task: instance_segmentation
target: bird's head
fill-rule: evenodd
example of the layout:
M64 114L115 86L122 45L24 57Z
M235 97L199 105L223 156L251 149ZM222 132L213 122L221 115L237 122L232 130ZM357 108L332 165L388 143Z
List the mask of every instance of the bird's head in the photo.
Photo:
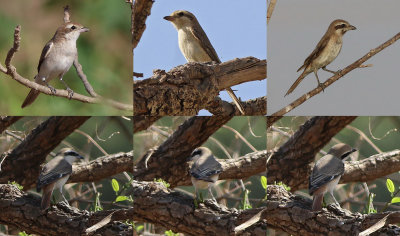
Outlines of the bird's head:
M185 27L191 27L198 23L197 19L196 18L191 12L183 10L176 10L178 11L174 11L171 15L167 16L164 17L165 20L169 21L178 29Z
M56 155L60 155L63 156L65 160L69 162L71 164L75 161L79 159L85 159L82 156L75 151L69 148L64 148L60 150L60 152Z
M208 156L212 155L212 154L211 150L206 147L200 147L198 148L197 148L193 151L188 159L190 161L194 161L194 162L198 160L200 157L204 156Z
M336 156L338 158L342 159L342 160L346 158L352 153L356 151L358 151L357 150L348 145L343 143L338 143L340 144L337 144L332 147L331 148L328 153L329 154Z
M89 29L78 23L74 23L70 22L69 23L65 23L58 28L56 32L56 38L61 38L77 40L81 33L90 31L89 30Z
M336 33L336 34L340 35L344 35L347 31L352 30L356 30L356 27L352 25L350 25L347 21L339 19L337 19L330 24L329 29Z

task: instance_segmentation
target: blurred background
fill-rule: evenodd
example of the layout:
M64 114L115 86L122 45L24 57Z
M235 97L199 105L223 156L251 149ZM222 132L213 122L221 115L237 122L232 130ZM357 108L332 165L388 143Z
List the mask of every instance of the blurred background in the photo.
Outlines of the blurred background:
M234 132L240 133L256 150L261 151L266 149L266 122L265 117L235 117L211 136L202 146L208 147L216 158L223 159L228 159L227 152L233 158L243 156L254 151ZM149 128L145 131L139 132L134 135L134 141L135 145L134 156L137 159L142 157L150 148L154 148L162 143L168 138L165 134L171 135L188 117L163 117ZM242 203L245 191L241 188L239 180L219 180L212 190L216 198L220 197L225 194L221 201L222 204L240 209L243 209ZM262 200L265 196L265 192L260 183L261 174L243 180L246 189L249 190L249 199L250 203L254 208L260 205ZM195 191L193 186L179 186L176 190L185 192L190 195L194 195ZM204 199L210 199L206 190L201 190Z
M178 35L176 30L170 22L163 19L163 17L169 15L176 10L186 10L192 12L196 17L217 53L221 61L223 62L237 58L241 58L251 56L261 59L266 59L266 1L249 1L245 4L241 1L219 0L221 1L205 0L201 1L193 0L176 0L172 1L158 1L154 3L151 11L151 15L147 18L146 25L147 26L139 43L134 52L134 72L145 74L143 78L135 78L135 80L150 78L154 69L160 69L168 71L175 67L187 63L180 50L178 44ZM249 82L231 88L238 91L234 93L244 101L262 96L266 96L266 80ZM231 99L225 91L220 91L220 96L223 100L231 102ZM201 111L198 115L210 115L205 111Z
M53 36L56 30L63 22L63 6L70 5L71 21L79 23L89 28L89 32L81 34L77 42L79 61L82 66L83 70L94 89L100 95L127 104L132 104L132 65L130 23L130 5L122 1L94 0L81 1L75 0L62 1L40 0L31 1L17 0L12 1L0 0L0 32L0 61L3 66L8 51L13 43L14 28L21 24L21 41L20 50L16 53L12 63L17 69L18 74L32 81L37 72L37 68L42 49ZM0 114L15 115L106 115L132 114L131 112L121 111L108 106L102 105L87 104L73 100L41 94L32 105L23 109L19 108L30 90L4 74L0 72ZM77 93L89 96L75 70L73 65L64 77L64 81ZM58 90L66 88L58 79L54 79L49 83Z
M387 152L399 149L400 131L399 133L400 121L400 117L357 117L354 121L335 136L328 145L322 149L326 152L334 145L340 142L348 144L359 151L353 153L348 161L355 161L367 158L381 152ZM335 197L341 204L343 208L349 209L354 212L366 213L367 199L368 199L361 182L353 182L355 183L339 184L334 193ZM387 179L391 179L394 183L398 198L400 187L400 178L399 173L394 173L388 176L383 177L367 183L370 192L374 193L373 205L377 212L381 212L385 207L387 203L391 201L392 197L386 186ZM312 117L284 117L274 125L274 126L282 131L287 132L291 137L303 123ZM282 136L282 133L269 131L267 135L268 143L268 150L279 147L289 138ZM311 199L308 193L308 188L294 193ZM400 205L397 203L388 206L387 210L400 210ZM324 201L329 204L333 201L327 194ZM322 157L321 153L317 153L316 160Z
M84 160L76 162L87 162L106 155L107 154L113 154L132 151L133 146L132 139L132 121L131 117L93 117L88 120L65 139L61 143L51 154L55 154L61 149L67 147L72 148L84 157ZM116 198L116 194L113 190L111 183L112 177L118 181L122 195L129 196L131 189L127 178L121 173L109 178L96 182L71 183L64 186L64 194L68 200L73 199L72 205L82 210L96 211L101 209L107 209L131 206L133 204L128 201L123 201L116 203L112 203ZM11 150L21 142L15 137L25 138L33 129L46 120L49 117L24 117L17 122L0 135L0 153ZM23 190L39 196L35 189L23 189ZM45 162L47 162L53 158L50 154ZM4 226L0 226L0 231L4 229ZM97 197L98 204L94 205ZM9 135L10 131L13 136ZM57 191L56 196L59 197Z
M335 71L343 68L357 60L374 48L385 42L398 33L400 29L395 22L399 22L400 18L398 11L400 7L400 1L392 0L383 0L378 2L371 0L355 0L351 1L341 0L332 1L326 0L286 0L277 3L268 26L268 59L268 114L272 114L295 100L305 93L317 87L317 83L314 74L309 74L291 94L285 97L285 93L298 77L301 72L296 72L310 53L312 52L332 21L336 19L343 19L356 26L357 30L347 32L344 36L342 49L336 60L326 67ZM288 115L298 116L309 115L362 115L366 116L395 115L400 115L400 110L386 104L393 104L400 99L398 72L400 53L400 42L398 41L370 59L364 64L373 64L373 67L355 69L326 89L289 113ZM318 75L321 82L326 81L332 74L319 69Z

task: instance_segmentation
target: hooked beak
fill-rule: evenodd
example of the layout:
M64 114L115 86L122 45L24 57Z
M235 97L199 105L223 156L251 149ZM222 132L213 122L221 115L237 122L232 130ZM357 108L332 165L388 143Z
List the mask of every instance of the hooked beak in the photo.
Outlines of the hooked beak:
M355 26L351 25L347 28L349 28L349 30L356 30L357 28Z
M174 19L174 17L170 16L166 16L162 18L168 21L173 21Z
M86 32L90 31L89 28L83 27L84 28L80 29L80 33Z
M76 159L84 159L84 157L80 155L76 157L78 158Z

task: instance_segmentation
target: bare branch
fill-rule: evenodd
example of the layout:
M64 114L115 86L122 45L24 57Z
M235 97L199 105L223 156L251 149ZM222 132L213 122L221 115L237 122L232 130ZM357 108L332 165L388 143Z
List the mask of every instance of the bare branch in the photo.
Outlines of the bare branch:
M0 134L10 126L22 118L21 116L0 116Z
M269 6L268 5L267 16L267 24L269 24L270 19L274 10L276 4L276 0L271 0Z
M134 116L133 119L134 129L133 133L139 132L145 130L149 127L155 122L161 118L162 117L156 116Z
M142 35L146 28L146 24L145 23L147 18L151 13L151 9L154 2L154 0L136 0L132 8L132 41L133 49L136 48L139 42Z

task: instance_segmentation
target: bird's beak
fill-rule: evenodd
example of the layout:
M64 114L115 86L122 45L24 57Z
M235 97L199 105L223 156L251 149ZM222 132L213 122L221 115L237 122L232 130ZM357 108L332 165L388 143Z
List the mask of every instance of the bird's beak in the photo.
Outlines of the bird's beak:
M84 159L84 157L80 155L76 157L79 159Z
M173 21L174 19L174 17L172 16L165 16L164 19L168 21Z
M356 152L358 150L353 148L351 151L351 153Z
M349 30L356 30L357 28L355 26L351 25L349 26Z
M89 28L83 27L80 31L80 33L86 32L90 31Z

